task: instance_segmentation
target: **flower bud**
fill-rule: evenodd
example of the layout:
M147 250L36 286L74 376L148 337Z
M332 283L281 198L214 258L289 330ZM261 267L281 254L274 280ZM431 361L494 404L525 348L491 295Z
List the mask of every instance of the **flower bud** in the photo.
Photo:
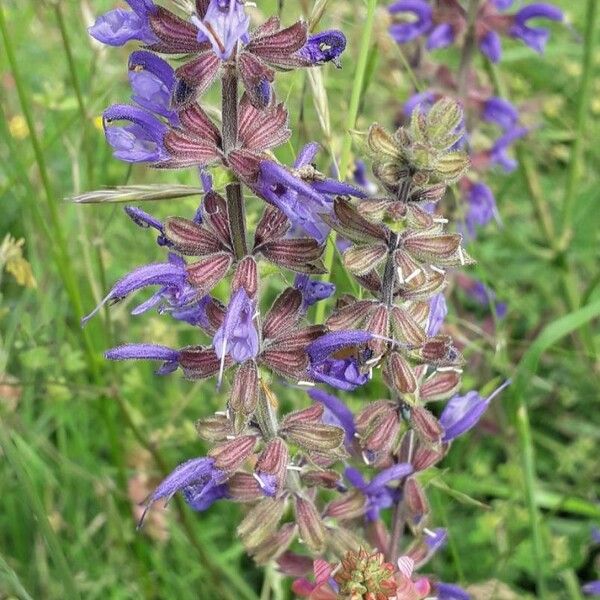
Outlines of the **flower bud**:
M255 259L250 256L246 256L241 260L236 269L232 283L232 292L236 291L242 286L250 299L254 299L256 296L258 288L258 280L257 265Z
M394 443L400 427L396 410L390 409L372 421L368 429L361 434L360 441L360 446L366 450L378 453L391 448Z
M331 549L338 557L342 557L349 552L356 552L364 545L364 541L357 535L353 533L350 529L344 527L336 526L330 528L326 528L326 539L327 547Z
M239 467L252 453L256 444L257 438L247 434L225 442L211 450L208 455L215 459L215 466L221 470L232 471Z
M242 540L246 548L250 550L257 548L269 538L274 532L284 512L286 501L282 498L273 499L271 498L265 498L258 503L246 516L240 524L237 529L238 534Z
M295 411L287 415L281 422L281 428L286 429L290 426L296 423L317 423L321 421L324 409L323 405L319 403L315 403L308 408L299 411Z
M398 307L393 307L391 311L391 316L392 330L396 339L417 346L421 345L426 339L425 332L412 314L408 311Z
M411 394L415 392L417 388L417 380L413 371L407 360L399 352L392 352L387 356L383 372L384 379L388 386L401 394Z
M410 421L412 426L421 437L426 440L434 443L439 442L444 431L440 424L433 414L424 408L416 406L411 408L411 412Z
M336 489L340 482L340 475L335 471L331 471L311 470L301 473L301 479L304 485L308 487L320 487L330 489Z
M423 489L419 482L413 477L411 477L406 480L404 488L404 497L412 522L417 526L429 512L429 505Z
M233 411L241 413L245 415L251 415L256 408L258 400L258 373L256 365L253 361L245 361L236 372L231 392L230 403L230 407Z
M227 487L230 497L235 501L244 503L247 502L254 502L264 497L263 491L255 477L253 475L246 473L239 472L232 475L227 482Z
M279 489L283 484L287 474L287 469L289 458L289 452L286 443L280 438L274 438L268 442L265 448L260 455L256 465L256 470L259 474L264 473L275 477Z
M329 503L325 510L325 516L342 520L353 519L363 515L366 507L366 497L358 490L353 490L336 499Z
M225 441L228 436L232 434L232 425L230 420L224 415L216 415L197 420L195 426L200 438L210 442L218 442Z
M264 565L272 560L276 560L284 553L294 540L297 532L297 526L293 523L286 523L275 534L269 537L257 547L253 551L252 555L257 564Z
M294 501L295 514L296 522L299 528L299 532L302 539L312 551L319 553L323 550L325 543L325 531L323 522L314 504L311 500L299 496L295 496Z
M292 442L307 450L322 453L326 453L337 450L340 448L344 440L344 430L338 427L328 425L320 423L311 423L295 422L284 429L280 429L280 433Z
M461 380L460 375L454 371L447 371L441 372L437 371L420 386L420 398L426 402L444 400L457 392L460 386Z

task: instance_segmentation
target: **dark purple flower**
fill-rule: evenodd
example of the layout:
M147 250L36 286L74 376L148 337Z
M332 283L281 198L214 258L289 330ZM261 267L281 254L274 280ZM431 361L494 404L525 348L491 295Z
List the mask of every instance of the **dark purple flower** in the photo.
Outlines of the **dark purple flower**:
M345 391L351 391L364 384L369 380L369 375L361 372L356 360L352 358L346 359L336 359L328 358L311 366L308 373L316 380L327 384L338 389Z
M413 472L413 467L407 463L399 463L380 471L368 484L358 470L351 467L346 468L344 473L349 482L363 493L367 501L366 506L365 517L367 521L376 521L379 517L380 510L388 508L393 504L395 495L398 491L387 486L388 484L395 480L403 479Z
M433 28L433 29L428 36L426 46L428 50L432 50L449 46L454 42L455 36L453 27L448 23L442 23Z
M504 170L508 172L512 171L516 168L517 164L516 160L510 157L507 152L512 143L526 135L528 131L526 128L516 127L509 130L496 141L490 151L490 158L492 163L500 165Z
M470 600L471 597L465 590L454 584L450 584L441 582L435 583L436 596L437 600Z
M593 526L591 530L591 539L592 543L596 545L600 545L600 527Z
M186 282L186 276L185 263L175 260L165 263L156 263L142 266L128 274L116 283L107 295L93 311L82 319L82 324L84 324L99 311L102 306L108 302L115 303L123 299L133 292L151 286L160 286L176 297L181 294ZM137 310L136 315L152 307L148 306L143 310ZM151 305L157 305L158 300Z
M339 59L346 46L346 39L343 33L338 30L327 30L310 36L304 46L298 51L298 55L313 65L320 65L329 62L333 62L339 69L340 65Z
M496 312L496 316L499 318L503 318L506 313L506 304L496 300L496 293L488 286L481 282L473 279L470 284L465 288L469 296L482 306L489 307L493 305Z
M374 337L368 332L357 330L348 331L330 332L322 336L308 346L307 350L310 358L313 363L318 363L325 360L338 351L354 346L365 344Z
M330 297L334 294L336 289L334 284L318 280L311 279L307 274L297 274L294 283L294 287L302 293L303 303L303 309L305 310L319 301L324 300Z
M518 111L514 105L503 98L495 97L491 97L484 103L482 115L484 120L496 124L504 130L508 130L515 126L519 117Z
M354 182L363 189L366 193L370 195L374 195L377 191L377 185L370 181L367 174L367 170L365 162L361 160L356 160L353 174Z
M524 7L514 15L514 22L508 33L511 37L520 39L527 45L539 53L543 53L550 34L547 29L536 27L531 27L526 24L529 19L540 17L555 21L562 21L564 17L562 12L558 7L544 3L534 3Z
M145 510L140 521L141 526L146 513L155 502L166 497L167 501L179 491L183 492L186 502L194 509L200 511L206 510L217 500L227 496L227 491L224 483L227 477L227 473L215 467L215 459L206 457L200 457L181 464L159 484L147 500Z
M463 396L454 396L446 405L441 414L439 421L444 430L443 442L448 442L463 434L474 427L479 421L487 409L492 400L510 384L510 380L507 380L491 394L488 398L484 399L476 391L472 391Z
M104 357L109 360L144 360L163 361L164 364L156 371L158 375L165 375L177 370L180 352L176 350L164 346L151 344L126 344L106 351Z
M323 416L323 422L340 427L345 431L345 437L346 445L351 445L356 432L353 415L349 408L339 399L319 389L315 389L308 392L313 401L319 402L325 406L325 410Z
M505 10L511 7L513 3L514 0L492 0L492 2L497 9L500 10Z
M103 112L103 121L106 139L113 149L114 157L124 161L134 163L145 162L156 163L167 158L167 153L163 145L163 139L167 129L166 125L153 115L143 109L128 105L113 105ZM116 126L111 124L117 121L129 122L131 124Z
M129 58L129 81L133 92L132 100L142 107L156 114L167 118L172 124L177 125L178 121L177 113L171 109L171 98L175 87L176 79L174 70L168 63L151 52L140 50L132 53Z
M435 337L439 332L448 313L447 303L443 293L435 294L430 301L430 310L426 332L428 337Z
M244 288L239 288L233 296L227 309L223 323L216 333L213 340L213 346L218 357L223 361L227 354L238 364L257 356L259 352L259 343L258 332L254 322L254 306Z
M102 43L113 46L121 46L132 40L137 40L150 45L159 42L150 27L148 15L158 10L151 0L126 0L132 10L114 9L98 17L94 25L88 28L89 35Z
M493 63L498 63L502 55L501 37L497 32L490 30L479 40L479 50Z
M389 31L391 35L399 44L403 44L413 40L427 32L432 28L432 10L428 3L424 0L399 0L388 6L388 11L393 15L403 12L412 13L415 19L413 22L395 23L391 25Z
M445 546L447 541L448 534L446 529L442 528L437 528L433 530L426 529L424 530L425 536L425 542L428 548L429 552L428 558L430 557Z
M161 221L143 210L132 206L126 206L124 210L128 217L138 226L146 229L151 228L155 229L159 234L156 239L158 246L170 246L170 242L164 237L164 226Z
M581 587L584 594L594 596L600 596L600 580L596 580L585 584Z
M476 232L476 226L484 226L497 216L497 209L494 196L490 188L484 183L478 182L473 184L469 187L466 199L467 207L467 213L465 217L465 223L469 237L474 237Z
M191 21L199 30L197 39L200 43L208 41L212 46L214 52L221 60L228 60L239 43L247 44L249 40L248 30L250 23L250 17L245 13L244 2L239 0L211 0L202 20L196 15L192 16Z

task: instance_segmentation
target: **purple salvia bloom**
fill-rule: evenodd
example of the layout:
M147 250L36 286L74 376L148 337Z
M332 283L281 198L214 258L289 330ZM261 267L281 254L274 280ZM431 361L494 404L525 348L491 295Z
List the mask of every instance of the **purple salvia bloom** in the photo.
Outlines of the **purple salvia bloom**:
M238 0L211 0L205 15L201 21L197 15L192 16L191 21L199 30L197 38L199 42L209 41L216 55L223 60L228 60L240 41L245 45L249 40L248 30L250 23L250 18L245 12L244 4Z
M311 399L324 405L325 409L323 417L323 421L328 424L334 425L340 427L344 430L346 445L351 445L356 432L353 415L349 408L339 399L319 389L315 389L308 392Z
M175 72L167 62L151 52L140 50L132 53L129 58L129 81L133 92L132 100L142 107L158 115L165 117L174 125L179 124L177 113L170 108L172 95L176 82Z
M592 543L596 545L600 545L600 527L593 526L591 530L591 539Z
M336 290L335 285L330 283L312 279L307 274L299 274L295 276L294 287L302 293L303 305L303 309L306 310L319 301L324 300L332 296Z
M496 294L490 287L479 281L474 280L466 289L467 294L478 303L489 308L492 304L498 318L503 318L506 313L506 304L503 302L496 301Z
M274 497L278 491L277 478L275 475L266 472L260 471L255 474L255 477L264 495L270 497Z
M128 274L116 283L107 295L93 311L82 319L82 325L95 315L106 302L116 303L134 292L149 286L161 286L169 289L176 293L180 293L186 281L186 272L184 267L185 263L173 262L169 261L168 263L155 263L142 266Z
M230 302L222 324L213 338L213 346L217 355L224 365L225 357L228 353L235 362L242 363L257 356L259 351L259 343L258 332L254 323L254 307L244 288L239 288L233 296Z
M403 109L404 114L406 117L410 117L416 108L420 107L423 112L427 112L435 102L437 96L431 91L424 91L426 92L417 93L411 96L405 103Z
M600 596L600 579L595 581L589 582L582 586L582 592L587 595L594 596Z
M115 158L132 163L146 162L155 163L167 158L167 153L163 146L163 139L167 130L166 125L153 115L143 109L128 105L113 105L103 112L103 120L105 135L108 142L113 148L113 154ZM131 125L123 126L117 126L109 125L115 121L128 121Z
M320 145L316 142L312 142L307 144L302 148L298 154L294 163L294 168L298 169L302 167L306 166L312 163L320 149Z
M454 396L446 405L441 414L439 421L444 430L443 442L448 442L463 434L474 427L479 421L493 399L509 385L512 381L508 380L491 394L488 398L484 399L476 391L472 391L463 396Z
M328 62L333 62L339 69L340 65L339 59L346 47L346 37L340 30L326 30L309 37L305 45L298 51L298 55L314 65L321 65Z
M426 529L424 530L425 536L425 542L428 548L429 552L428 558L430 557L445 546L447 541L447 530L444 528L437 528L433 530Z
M496 124L504 130L508 130L515 126L518 120L519 116L518 110L513 104L506 100L498 97L490 97L484 104L482 114L484 120L488 122Z
M361 160L356 160L353 175L354 182L364 190L367 194L372 195L376 194L378 189L376 184L369 180L367 173L367 170L365 162Z
M371 340L374 337L369 332L357 330L352 330L348 331L329 332L310 344L307 349L310 358L313 363L318 363L324 361L331 355L343 349L353 346L364 344Z
M148 15L157 10L152 0L126 0L132 10L116 9L101 15L92 26L88 28L89 34L100 42L112 46L121 46L132 40L137 40L150 45L159 41L150 28Z
M119 361L122 360L148 360L163 361L163 365L155 372L159 375L165 375L171 373L177 369L179 358L179 351L164 346L151 344L125 344L106 351L104 355L106 359Z
M414 472L411 463L398 463L381 471L376 475L375 475L369 484L365 487L365 491L370 492L374 492L393 481L399 479L406 477Z
M497 63L500 61L502 54L501 38L497 32L490 30L482 37L479 43L479 50L493 63Z
M309 370L309 374L316 380L327 384L338 389L345 391L352 391L358 387L364 385L369 379L369 375L361 373L356 360L352 358L346 359L338 359L328 358L318 363L312 364Z
M470 600L471 596L465 590L454 584L442 583L444 582L438 582L435 586L437 600Z
M164 227L161 221L143 210L132 206L127 206L123 209L127 215L134 223L140 227L148 229L148 228L152 228L159 232L156 241L159 246L170 246L171 244L164 236Z
M511 37L520 39L527 45L539 53L543 52L550 35L547 29L536 27L531 27L526 24L529 19L540 17L555 21L562 21L564 17L563 13L558 7L544 3L533 3L519 10L514 16L514 22L508 33Z
M432 10L428 3L424 0L399 0L388 6L388 11L392 14L396 14L400 12L408 12L413 14L416 19L414 22L400 23L392 24L389 29L390 34L399 44L403 44L415 39L430 30L432 26Z
M447 303L443 293L438 293L431 298L430 303L430 310L426 332L428 337L435 337L439 332L448 313Z
M496 141L490 151L490 158L492 163L500 165L505 171L510 172L516 168L517 162L507 154L510 145L520 138L526 135L528 131L526 128L519 127L515 127L504 134Z
M455 39L454 28L448 23L441 23L432 30L427 39L426 49L431 50L447 47L451 45Z
M465 223L469 236L475 237L476 226L484 226L497 216L497 209L494 196L490 188L483 183L477 182L470 186L466 199L467 205L467 213L465 217Z
M215 501L226 496L223 483L227 477L226 473L216 468L214 458L200 457L181 464L159 484L147 500L145 510L140 521L140 526L146 514L154 502L164 498L171 499L178 491L182 491L188 504L197 510L205 510Z

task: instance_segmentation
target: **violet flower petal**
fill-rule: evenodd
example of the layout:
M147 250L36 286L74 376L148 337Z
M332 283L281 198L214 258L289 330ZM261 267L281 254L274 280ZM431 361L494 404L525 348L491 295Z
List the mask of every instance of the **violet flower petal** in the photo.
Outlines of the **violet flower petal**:
M319 389L314 389L308 392L311 399L324 405L327 412L334 418L329 420L334 422L330 423L339 426L344 430L346 443L351 445L356 431L353 414L350 409L339 399Z
M494 31L488 31L479 42L479 50L493 63L497 63L501 60L502 52L501 40L498 33Z
M432 27L432 7L424 0L398 0L390 5L387 10L392 14L396 14L400 12L409 12L413 14L416 20L412 22L402 23L395 23L389 27L389 32L398 44L403 44L413 40L425 33Z

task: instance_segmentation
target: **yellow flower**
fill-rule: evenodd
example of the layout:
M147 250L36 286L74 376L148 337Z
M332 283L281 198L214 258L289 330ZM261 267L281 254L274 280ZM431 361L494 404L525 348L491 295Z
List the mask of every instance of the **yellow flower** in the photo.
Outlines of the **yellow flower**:
M24 243L24 239L17 240L7 233L0 247L0 266L14 277L19 285L30 288L35 288L37 284L32 271L31 266L27 260L22 256L22 250Z
M9 120L9 131L13 138L18 139L23 139L28 136L29 130L26 121L22 115L16 115Z

